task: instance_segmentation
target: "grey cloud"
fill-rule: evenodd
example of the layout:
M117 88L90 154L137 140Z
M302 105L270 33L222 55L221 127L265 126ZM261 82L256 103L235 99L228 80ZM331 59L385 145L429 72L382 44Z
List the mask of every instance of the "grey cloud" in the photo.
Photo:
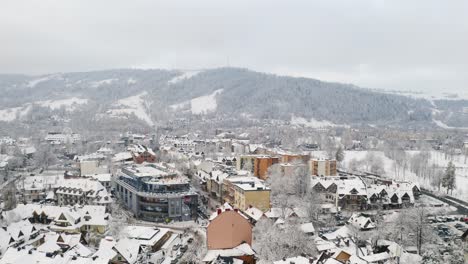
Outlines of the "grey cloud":
M375 88L424 90L437 89L468 90L468 53L465 49L468 45L468 2L459 0L446 1L426 0L405 1L401 0L386 1L382 0L260 1L221 1L217 0L177 1L142 1L91 0L69 1L58 0L28 1L17 1L7 0L1 4L0 15L0 72L36 74L59 72L132 67L173 68L209 68L229 65L282 74L300 75L327 80L345 82Z

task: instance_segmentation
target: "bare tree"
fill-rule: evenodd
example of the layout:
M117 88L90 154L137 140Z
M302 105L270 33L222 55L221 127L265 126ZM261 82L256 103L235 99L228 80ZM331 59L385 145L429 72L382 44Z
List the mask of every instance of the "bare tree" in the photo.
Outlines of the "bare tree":
M442 186L446 188L447 190L447 195L449 191L452 193L456 186L456 176L455 174L456 170L455 165L451 162L453 161L449 161L447 168L446 168L444 176L442 180Z
M12 182L3 188L1 193L2 195L2 199L4 202L3 210L10 210L16 208L17 203L18 203L16 195L17 191L16 187L14 182Z
M317 251L313 240L300 230L299 225L294 219L288 219L283 225L273 225L272 221L268 219L261 219L254 228L254 243L253 247L260 259L265 262L270 263L275 260L281 259L287 257L292 257L300 255L305 255L314 256Z

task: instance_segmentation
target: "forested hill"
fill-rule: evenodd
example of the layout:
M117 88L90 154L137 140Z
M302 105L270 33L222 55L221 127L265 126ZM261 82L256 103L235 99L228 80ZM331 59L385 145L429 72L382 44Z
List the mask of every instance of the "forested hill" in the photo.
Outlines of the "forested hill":
M297 78L260 73L244 69L234 68L221 68L201 71L157 70L137 70L129 69L73 73L62 73L39 76L13 75L0 75L0 122L41 120L37 113L44 113L42 117L52 114L65 115L72 119L76 113L86 113L86 117L98 120L136 118L150 126L160 119L181 115L222 115L289 120L294 117L303 120L323 120L337 124L346 124L365 123L377 125L384 124L404 124L408 122L431 122L431 104L425 100L377 92L346 84L326 82L308 78Z

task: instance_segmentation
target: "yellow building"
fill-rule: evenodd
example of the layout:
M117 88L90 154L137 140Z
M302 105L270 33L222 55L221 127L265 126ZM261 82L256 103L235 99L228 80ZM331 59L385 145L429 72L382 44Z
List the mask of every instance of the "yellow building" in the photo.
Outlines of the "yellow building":
M237 208L241 210L245 210L251 206L255 207L263 211L268 211L270 208L270 199L271 189L265 186L263 182L255 177L229 177L224 182L224 189L223 197L224 201L233 204Z

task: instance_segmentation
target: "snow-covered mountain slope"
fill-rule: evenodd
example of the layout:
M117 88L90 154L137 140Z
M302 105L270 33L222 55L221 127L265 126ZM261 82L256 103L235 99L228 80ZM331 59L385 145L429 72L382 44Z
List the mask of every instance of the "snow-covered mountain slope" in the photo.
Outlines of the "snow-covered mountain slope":
M77 106L83 105L88 103L88 99L84 99L75 97L65 99L53 100L40 101L33 103L42 107L46 107L51 109L54 110L59 109L63 106L67 111L71 111L75 110Z
M126 118L130 118L133 114L139 119L145 122L150 126L153 126L154 124L148 111L151 106L151 104L145 101L144 97L147 96L147 92L142 92L140 94L118 100L114 105L113 103L113 108L108 110L107 112L111 117Z
M175 104L170 106L173 110L177 110L184 109L188 107L189 108L191 113L194 114L205 114L216 111L217 105L217 96L223 92L223 90L219 89L208 95L206 95L194 98L188 101L183 102L178 104Z
M305 78L297 78L260 73L238 68L221 68L217 69L198 71L156 70L138 70L130 69L74 73L66 73L37 76L10 75L0 76L0 110L3 115L3 120L15 121L16 112L20 112L29 104L48 108L51 111L59 111L63 105L67 111L93 111L102 118L126 118L133 114L150 126L167 111L172 115L202 114L227 115L232 117L248 115L252 118L289 120L296 125L317 127L338 125L364 124L385 125L413 125L438 127L432 120L440 120L448 126L455 126L461 115L454 115L457 119L443 115L449 110L453 112L460 110L446 109L436 101L430 102L426 100L372 91L347 84L331 83ZM433 116L434 109L438 110L437 117ZM462 122L458 126L468 127ZM291 120L292 115L297 118Z
M8 108L0 110L0 121L9 122L11 122L21 118L27 115L28 112L30 111L31 107L30 105L26 105L28 106L20 107Z
M187 80L197 75L203 71L199 71L193 70L191 71L185 71L181 74L175 77L168 81L169 84L175 84L182 81Z

